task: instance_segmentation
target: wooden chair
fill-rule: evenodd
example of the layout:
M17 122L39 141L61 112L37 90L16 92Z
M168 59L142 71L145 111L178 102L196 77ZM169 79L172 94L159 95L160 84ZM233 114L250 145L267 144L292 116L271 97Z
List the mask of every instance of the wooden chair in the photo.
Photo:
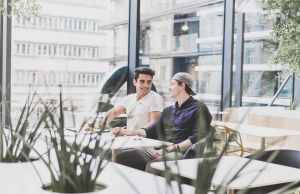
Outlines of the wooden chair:
M225 145L227 143L228 146L225 151L226 154L239 153L240 156L243 156L245 152L242 139L240 133L228 127L220 125L216 125L215 128L221 133L221 137L223 133L222 142L223 140Z

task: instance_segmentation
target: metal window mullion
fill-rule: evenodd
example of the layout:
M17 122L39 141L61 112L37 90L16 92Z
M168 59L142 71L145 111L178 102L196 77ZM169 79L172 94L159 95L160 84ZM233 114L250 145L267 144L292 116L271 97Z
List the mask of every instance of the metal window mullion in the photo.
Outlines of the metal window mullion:
M244 49L244 35L245 17L245 13L239 13L237 16L237 34L236 51L235 53L236 57L235 80L235 106L242 106L242 102L243 90L242 92L243 86L243 69Z
M292 88L291 94L291 98L292 102L296 103L295 102L295 89L296 79L296 75L297 74L293 73L292 78L292 86L291 90Z
M224 3L224 14L223 35L223 39L222 60L222 69L221 102L221 111L228 107L231 107L232 103L232 82L233 52L234 30L234 18L235 4L235 0L225 0Z
M2 77L2 67L3 59L2 61L3 47L2 49L3 45L3 17L0 13L0 46L1 44L0 49L0 72ZM2 79L0 79L0 82L2 88ZM2 97L2 96L1 94L0 97L0 101ZM1 91L1 87L0 90L0 94L2 93Z
M274 104L274 103L283 89L283 87L284 89L286 85L290 79L293 79L293 73L292 73L290 74L289 74L281 84L277 91L276 92L273 96L269 104L267 105L269 106L273 106ZM292 92L293 94L293 91Z
M5 44L3 40L4 40L4 31L5 27L4 22L5 17L4 14L5 14L3 10L3 14L1 15L0 28L0 33L1 49L0 47L1 53L0 55L1 59L1 74L0 85L1 83L0 92L0 104L1 102L0 111L0 116L1 114L0 121L1 125L0 127L3 128L5 127L5 122L3 122L5 119L5 107L3 102L5 100L3 99L5 91L5 87L2 86L6 85L2 82L4 81L6 76L5 75L5 65L4 65L6 60L3 54L5 54ZM5 1L3 1L3 7L5 7Z
M1 123L2 127L6 126L8 125L10 110L11 94L10 96L11 88L11 17L7 16L11 14L11 6L7 6L10 4L11 0L4 0L3 3L4 11L2 16L2 20L1 25L2 23L1 34L2 39L1 43L2 49L1 54L2 52L1 62L2 60L1 69L1 100L2 104L1 113Z
M300 78L295 75L294 76L293 91L293 98L295 105L299 107L300 105Z
M134 72L135 68L139 66L139 46L140 16L140 0L129 0L129 15L128 36L128 68L127 89L127 94L135 92L135 88L133 85Z

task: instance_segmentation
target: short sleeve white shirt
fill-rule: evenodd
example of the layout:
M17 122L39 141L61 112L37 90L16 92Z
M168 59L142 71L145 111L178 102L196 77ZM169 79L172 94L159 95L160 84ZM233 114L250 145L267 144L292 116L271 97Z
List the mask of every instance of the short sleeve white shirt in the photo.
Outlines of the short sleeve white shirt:
M127 128L131 130L139 129L147 126L150 121L149 113L152 112L162 112L163 108L163 100L161 96L155 92L151 91L148 94L142 98L138 100L136 94L131 94L125 97L121 101L118 105L121 106L125 107L127 116Z

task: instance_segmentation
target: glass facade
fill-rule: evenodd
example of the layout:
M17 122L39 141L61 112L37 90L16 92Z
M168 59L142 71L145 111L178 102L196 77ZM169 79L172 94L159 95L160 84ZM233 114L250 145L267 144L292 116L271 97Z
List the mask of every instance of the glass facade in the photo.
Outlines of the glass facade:
M195 77L194 89L199 94L196 98L205 98L210 95L220 95L220 82L221 58L223 19L222 11L223 9L223 2L193 1L147 1L145 0L141 2L141 18L142 22L140 47L141 61L143 65L149 65L158 72L155 80L158 90L166 99L166 104L170 104L172 101L169 96L169 83L171 78L174 73L182 71L190 72ZM217 98L211 104L213 109L219 102Z
M127 65L127 42L128 29L126 25L123 26L111 24L121 19L128 19L128 0L117 1L115 0L88 1L74 0L50 1L46 0L40 2L41 9L37 16L13 16L12 21L12 64L11 89L12 93L11 97L12 113L17 113L23 104L30 90L38 92L38 94L45 102L52 103L58 103L59 86L62 86L65 110L71 110L78 114L83 113L87 116L92 112L99 99L101 85L106 73L111 71L114 67L122 65Z
M99 90L104 78L115 68L127 65L128 47L128 20L129 0L105 0L97 1L69 0L55 1L45 0L40 3L42 8L37 16L14 16L12 27L12 111L18 109L25 99L30 87L37 91L48 101L54 101L58 96L58 85L62 85L65 98L71 104L76 104L76 112L90 112L99 99ZM167 106L172 100L169 95L169 82L174 73L182 71L190 72L195 77L194 89L197 93L196 98L204 100L212 111L218 110L220 105L221 85L224 5L223 1L213 0L140 0L140 65L146 65L152 67L156 72L155 85L159 93L163 95ZM282 66L270 65L272 55L276 48L270 37L274 18L270 18L257 0L236 0L236 12L246 12L245 24L243 96L244 105L264 105L269 102L285 78L286 74ZM288 105L288 101L291 90L291 82L280 96L282 100L277 103ZM125 83L118 95L122 96L126 94L126 88Z
M158 85L159 91L165 98L168 105L171 101L168 94L169 81L173 74L180 71L190 72L195 78L194 88L197 93L196 97L203 100L208 104L212 111L218 110L220 105L221 83L223 31L223 19L224 3L220 1L150 1L141 1L141 28L140 45L141 63L153 67L158 73L156 78L156 85ZM276 92L284 78L282 71L282 67L277 67L270 65L272 55L275 50L275 45L271 40L271 31L274 19L269 16L262 8L260 2L255 0L247 1L240 0L236 2L236 13L241 12L245 12L245 31L244 54L244 62L243 97L244 105L265 105L269 103L272 97ZM280 104L287 105L287 101L281 99ZM235 48L235 57L237 51Z
M275 18L271 18L265 10L261 7L263 7L260 1L255 0L245 1L239 0L236 5L237 12L245 12L245 34L244 51L243 94L244 105L266 105L269 103L279 87L285 76L282 72L282 67L271 65L272 60L272 56L275 50L275 45L271 38L272 26ZM288 105L287 101L282 98L280 104Z

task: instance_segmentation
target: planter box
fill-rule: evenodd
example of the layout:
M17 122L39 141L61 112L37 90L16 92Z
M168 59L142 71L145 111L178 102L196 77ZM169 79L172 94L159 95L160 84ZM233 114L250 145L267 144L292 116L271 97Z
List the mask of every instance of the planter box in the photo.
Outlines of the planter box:
M170 194L170 188L166 187L166 183L164 178L147 173L114 163L109 163L102 173L99 177L99 182L107 186L108 187L100 191L92 192L98 194L130 194L134 193L153 194L168 193L165 191L169 189ZM7 194L50 194L54 192L45 191L41 187L42 185L36 173L30 163L0 163L0 193ZM33 163L38 170L45 184L50 182L47 170L40 160ZM184 193L194 193L194 188L190 186L183 185L183 189ZM175 194L178 193L177 185L175 183L171 186Z

